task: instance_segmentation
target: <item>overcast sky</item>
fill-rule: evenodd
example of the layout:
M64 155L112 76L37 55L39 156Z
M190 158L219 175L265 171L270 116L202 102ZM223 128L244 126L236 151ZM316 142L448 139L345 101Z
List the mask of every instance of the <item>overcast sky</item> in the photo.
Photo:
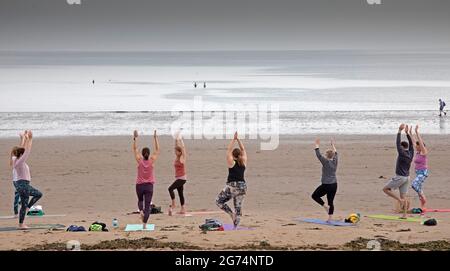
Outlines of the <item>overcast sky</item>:
M368 5L366 0L171 0L82 0L82 5L68 5L66 0L0 0L0 50L81 50L85 51L120 50L142 51L155 50L220 50L349 49L450 49L450 0L382 0L382 5Z

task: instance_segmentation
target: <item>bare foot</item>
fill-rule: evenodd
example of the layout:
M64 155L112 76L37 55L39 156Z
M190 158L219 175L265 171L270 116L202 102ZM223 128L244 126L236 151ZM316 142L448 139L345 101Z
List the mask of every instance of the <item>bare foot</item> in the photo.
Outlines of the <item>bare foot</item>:
M406 199L400 199L400 200L399 202L401 211L404 212L407 207L407 204Z
M233 213L230 215L233 222L233 225L236 218L236 215Z
M421 204L421 208L424 213L426 211L426 207L425 206L427 202L425 197L421 196L419 197Z
M186 214L186 210L185 210L184 206L182 206L179 213L182 214Z
M329 210L329 206L325 205L323 205L324 208L328 215Z
M144 219L144 212L142 211L138 212L140 213L140 216L142 223Z
M169 206L169 208L168 215L171 216L173 215L173 211L171 206Z
M23 224L19 224L19 229L26 229L30 228L26 225L22 223Z
M236 230L240 222L240 217L236 215L235 216L235 220L234 218L233 222L234 227Z
M143 223L143 229L145 230L147 228L147 224L145 223Z

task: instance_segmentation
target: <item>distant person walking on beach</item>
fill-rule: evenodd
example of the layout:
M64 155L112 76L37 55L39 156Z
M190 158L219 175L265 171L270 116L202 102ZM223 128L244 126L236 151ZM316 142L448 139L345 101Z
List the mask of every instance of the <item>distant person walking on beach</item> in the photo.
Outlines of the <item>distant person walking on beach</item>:
M439 99L439 109L440 111L439 116L443 116L442 115L443 112L445 116L447 114L444 110L444 109L446 105L445 101L444 101L441 99Z
M150 215L151 209L151 204L154 190L153 186L155 182L154 171L154 163L157 159L160 152L159 143L156 130L154 131L153 142L154 150L152 155L150 155L150 150L148 147L144 147L140 154L137 146L138 131L134 131L133 143L132 146L137 165L136 191L138 199L138 206L144 230Z
M206 82L204 82L203 87L206 88Z
M12 149L10 157L10 166L12 170L12 176L14 188L15 193L14 194L13 209L14 215L17 219L19 212L20 196L17 190L17 181L18 181L17 177L17 173L14 167L13 166L13 161L17 159L18 158L14 155L16 154L18 149L20 148L24 148L25 146L25 134L29 133L27 131L23 132L25 133L20 133L20 143L19 147L16 146Z
M334 140L331 141L331 149L327 150L324 157L320 152L320 139L316 139L315 144L315 153L322 165L322 172L321 185L314 191L312 195L312 199L322 206L323 206L329 216L327 222L331 222L334 211L334 200L337 190L337 179L336 174L338 163L338 154L335 145ZM328 205L325 205L325 202L321 198L326 195Z
M221 191L216 200L217 206L231 216L235 229L239 225L242 212L241 210L244 197L246 193L247 187L244 175L247 163L247 156L245 148L238 136L238 132L235 132L234 137L228 146L226 154L228 169L228 176L225 188ZM225 203L232 199L233 199L235 211L234 213L230 207ZM237 141L239 148L232 148Z
M391 179L386 185L383 189L384 193L398 201L400 207L403 212L402 218L406 218L406 212L409 207L406 199L406 195L408 190L409 174L410 166L413 160L414 154L414 149L412 139L410 134L412 129L408 130L409 129L408 125L400 124L396 139L396 143L398 155L396 165L396 176ZM405 131L408 141L409 142L401 141L401 135L403 130ZM396 190L394 189L399 189L400 197L399 197L391 190Z
M416 156L414 160L415 166L416 177L412 183L412 187L417 193L419 197L421 203L421 207L422 211L426 211L425 206L427 201L425 195L423 191L423 185L425 181L429 175L428 170L428 151L422 138L419 132L419 127L418 124L415 128L416 142Z
M13 170L15 170L17 179L16 184L16 189L20 197L21 206L19 216L19 229L27 229L28 227L24 224L24 220L26 215L28 211L42 196L41 192L30 185L31 180L31 176L29 167L26 162L31 152L32 143L33 135L31 131L27 131L24 135L24 142L23 147L17 147L13 149L13 155L12 160ZM32 197L30 201L30 196Z
M171 204L169 207L169 215L171 216L174 208L176 208L175 194L174 191L176 189L178 193L181 207L180 214L185 214L185 206L184 189L184 185L187 179L185 169L186 155L186 151L184 143L180 132L178 132L175 139L175 153L176 157L174 162L175 174L175 181L170 185L168 189L171 200Z
M197 88L197 84L198 83L194 82L194 88Z

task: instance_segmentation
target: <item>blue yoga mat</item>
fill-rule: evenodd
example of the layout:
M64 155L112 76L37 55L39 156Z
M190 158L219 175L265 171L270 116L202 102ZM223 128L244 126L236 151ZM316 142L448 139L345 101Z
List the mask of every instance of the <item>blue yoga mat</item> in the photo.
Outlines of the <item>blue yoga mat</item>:
M328 222L323 220L317 219L306 219L298 218L295 220L302 222L318 224L322 225L335 226L354 226L356 225L352 223L348 223L340 221L334 221Z
M154 231L155 229L155 224L147 224L147 225L146 229L143 229L143 224L127 224L125 231Z

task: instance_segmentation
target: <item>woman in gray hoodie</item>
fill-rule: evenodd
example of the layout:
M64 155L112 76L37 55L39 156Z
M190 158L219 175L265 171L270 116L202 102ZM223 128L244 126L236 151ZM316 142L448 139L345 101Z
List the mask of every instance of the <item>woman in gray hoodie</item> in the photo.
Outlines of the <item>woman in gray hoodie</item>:
M315 144L315 152L317 157L322 165L322 172L321 185L316 189L312 195L313 200L320 204L325 209L329 216L327 222L331 222L334 211L334 200L337 190L337 182L336 173L338 162L338 154L336 150L334 140L331 141L331 149L327 150L324 157L320 152L320 139L316 139ZM321 198L326 195L327 197L327 206Z

